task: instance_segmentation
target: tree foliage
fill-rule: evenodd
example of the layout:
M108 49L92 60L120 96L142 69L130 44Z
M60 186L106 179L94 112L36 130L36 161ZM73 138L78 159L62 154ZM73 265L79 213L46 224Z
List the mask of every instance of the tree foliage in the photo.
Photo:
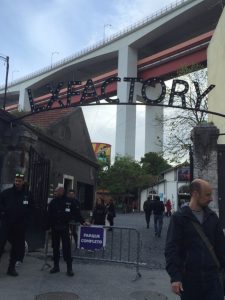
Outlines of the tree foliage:
M186 68L182 68L178 73L179 79L183 79L189 83L189 90L186 95L186 107L193 108L193 110L175 109L168 109L165 113L163 122L164 130L164 135L165 137L163 142L164 146L164 155L169 158L171 163L178 163L183 162L188 159L188 152L189 146L192 142L190 137L191 131L197 125L202 123L207 122L207 113L198 111L194 109L196 104L197 96L196 91L194 86L194 82L198 83L200 88L201 94L207 89L207 69L202 66L196 65ZM208 109L208 97L206 96L201 102L200 109L207 111ZM177 98L174 103L175 104L180 105L182 99Z
M108 190L112 193L121 194L126 193L130 193L137 194L137 189L147 186L152 183L156 179L152 176L146 175L141 166L140 163L127 156L123 157L117 156L113 165L109 169L102 172L101 177L99 184L99 188L103 188Z
M162 156L157 153L153 152L148 152L150 153L146 153L142 159L141 157L141 163L143 171L147 174L152 174L150 175L156 176L160 175L161 172L171 167L171 166Z
M154 152L150 152L145 154L145 155L140 162L134 160L128 156L117 156L114 163L111 167L107 168L101 168L99 175L98 188L103 189L107 189L110 193L117 194L125 194L130 193L136 195L138 194L138 190L149 186L154 184L158 180L158 176L162 171L171 167L167 162L162 156Z

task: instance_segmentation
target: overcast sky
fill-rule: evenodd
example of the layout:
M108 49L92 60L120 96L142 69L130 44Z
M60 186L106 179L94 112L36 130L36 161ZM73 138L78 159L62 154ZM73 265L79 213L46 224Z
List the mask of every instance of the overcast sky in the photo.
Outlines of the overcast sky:
M169 4L177 1L171 0L113 0L109 1L95 0L1 0L0 29L0 56L9 56L9 74L8 78L9 82L29 74L60 60L72 55L89 46L107 37L144 18L155 13ZM93 142L105 142L112 145L113 154L115 150L115 128L116 106L111 106L110 110L105 107L91 107L85 109L85 116L91 138ZM144 132L144 108L137 108L137 129L139 133L136 142L136 159L140 159L144 154L144 139L140 132ZM4 60L0 59L0 85L4 84L5 78L5 67Z

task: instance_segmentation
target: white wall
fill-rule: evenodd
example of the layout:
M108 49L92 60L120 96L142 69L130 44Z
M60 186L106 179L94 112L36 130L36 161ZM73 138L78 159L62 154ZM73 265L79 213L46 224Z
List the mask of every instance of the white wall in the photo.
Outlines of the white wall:
M210 111L218 112L225 115L225 101L224 97L225 93L225 9L220 18L215 31L211 40L207 53L208 77L208 85L215 84L216 86L209 94L209 98L208 105ZM220 129L220 133L225 133L225 125L224 118L212 115L209 115L209 120L213 122ZM218 140L219 144L225 144L225 136L220 136Z
M170 199L172 203L173 207L173 210L177 211L178 205L178 191L179 187L186 184L185 182L177 182L177 178L176 173L177 175L177 169L172 169L172 170L164 174L164 181L161 182L150 188L146 189L141 192L141 199L140 204L141 202L140 210L143 211L143 204L145 200L146 200L150 190L153 189L156 191L159 196L163 195L163 199Z

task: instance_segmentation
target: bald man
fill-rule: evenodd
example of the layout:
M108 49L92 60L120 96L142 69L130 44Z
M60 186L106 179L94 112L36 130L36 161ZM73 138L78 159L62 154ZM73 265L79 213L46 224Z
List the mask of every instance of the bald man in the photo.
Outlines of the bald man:
M210 242L214 250L221 267L225 269L225 239L224 234L217 216L208 206L212 199L212 187L207 181L200 179L196 179L191 183L190 188L191 199L189 206L185 206L171 216L170 224L168 230L165 251L166 265L166 269L171 279L171 287L173 292L181 297L181 300L224 300L223 288L219 279L219 274L217 266L209 250L203 241L195 226L200 226Z
M60 254L60 240L62 240L63 257L67 264L67 276L73 276L74 274L72 268L71 246L70 242L69 227L69 223L74 220L76 208L73 201L66 197L64 187L57 187L54 192L54 196L53 200L49 203L48 210L48 222L51 229L52 241L53 253L54 267L50 271L51 274L58 273L60 270L59 266Z

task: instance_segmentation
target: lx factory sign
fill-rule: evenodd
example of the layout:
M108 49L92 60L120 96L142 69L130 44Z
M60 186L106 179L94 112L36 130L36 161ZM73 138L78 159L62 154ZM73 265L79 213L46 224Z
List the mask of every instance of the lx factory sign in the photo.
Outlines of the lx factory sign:
M143 78L129 77L124 77L123 82L129 83L129 95L127 101L121 102L121 99L112 99L107 91L111 85L117 82L121 82L121 77L110 77L102 83L98 93L92 79L88 79L84 85L81 81L68 81L67 88L63 87L63 82L59 82L55 91L50 85L46 86L46 94L49 93L49 98L42 104L35 104L31 89L28 89L29 103L30 103L31 113L35 113L56 108L62 108L73 107L92 104L103 104L101 101L104 100L104 104L136 104L134 100L134 96L135 84L137 83L141 84L141 91L142 103L148 105L159 106L176 107L185 109L187 108L186 95L189 90L189 84L186 80L173 79L171 89L168 94L165 82L159 78L153 78L143 81ZM205 91L201 92L198 82L193 82L196 97L195 110L200 110L202 100L216 85L210 85ZM151 90L156 89L157 85L157 97L151 97ZM174 104L175 97L181 99L180 106ZM166 105L164 102L166 94L168 95L168 101Z

